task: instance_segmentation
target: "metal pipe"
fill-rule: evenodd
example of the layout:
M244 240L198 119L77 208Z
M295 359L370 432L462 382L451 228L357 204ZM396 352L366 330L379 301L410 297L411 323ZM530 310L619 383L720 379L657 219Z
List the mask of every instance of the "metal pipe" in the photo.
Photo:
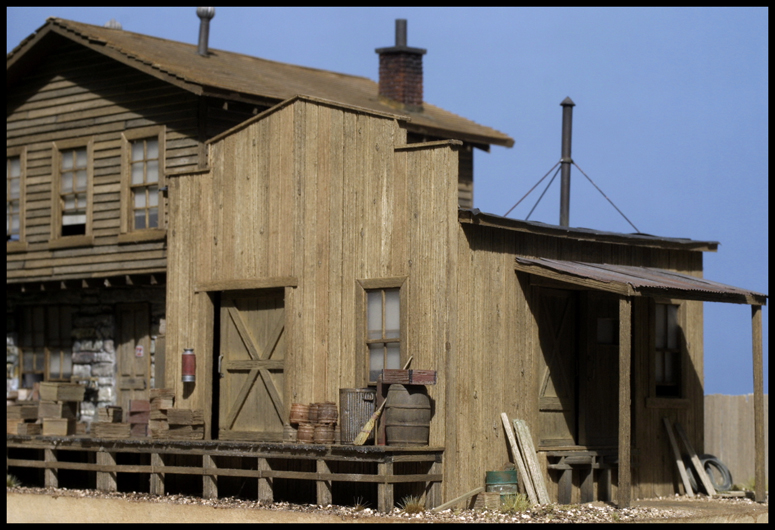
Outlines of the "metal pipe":
M407 47L407 19L396 19L396 25L395 29L396 37L396 41L395 43L396 47Z
M568 96L560 103L563 108L562 121L561 171L561 187L560 210L560 226L569 226L570 192L570 179L572 158L571 157L572 119L572 109L575 104Z
M198 7L196 11L197 15L200 19L200 28L198 44L198 54L202 56L208 56L209 27L210 20L215 16L215 7Z

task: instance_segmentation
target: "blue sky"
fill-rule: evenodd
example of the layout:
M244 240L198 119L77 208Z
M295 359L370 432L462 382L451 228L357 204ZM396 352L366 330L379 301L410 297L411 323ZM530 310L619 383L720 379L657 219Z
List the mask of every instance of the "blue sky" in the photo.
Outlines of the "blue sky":
M475 152L475 208L503 216L560 158L561 101L569 95L574 102L572 158L643 233L721 242L718 253L704 253L705 278L768 294L768 10L764 8L217 8L211 26L210 46L279 61L377 79L378 57L373 49L394 45L395 18L408 19L408 46L424 48L424 100L514 137L514 148L493 147L490 153ZM7 13L7 52L44 23L49 15L101 26L113 17L130 31L196 44L199 22L194 8L8 8ZM750 307L736 304L705 303L705 393L743 394L753 392ZM629 233L634 230L574 167L572 174L570 226ZM557 225L559 218L559 176L530 218ZM509 215L524 220L548 179ZM765 389L768 393L768 308L763 308Z

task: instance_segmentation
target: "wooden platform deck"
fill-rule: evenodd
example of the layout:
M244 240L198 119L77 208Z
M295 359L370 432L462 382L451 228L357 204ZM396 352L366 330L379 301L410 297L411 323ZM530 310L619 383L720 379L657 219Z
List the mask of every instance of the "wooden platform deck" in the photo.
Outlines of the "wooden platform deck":
M44 470L45 487L59 487L58 470L77 470L96 474L96 488L103 491L117 491L117 475L123 473L148 474L151 494L165 495L165 478L167 474L200 476L204 498L217 498L219 477L246 477L258 480L258 500L269 503L274 501L274 478L316 482L317 504L326 505L332 502L332 482L377 483L377 509L386 513L394 507L394 485L401 483L424 483L426 506L431 509L441 503L442 462L443 448L429 447L364 446L216 441L179 441L148 439L111 440L79 436L54 437L7 435L7 468L36 468ZM355 462L376 464L376 473L352 473L332 472L329 466L334 462ZM274 469L276 463L290 460L315 461L315 472ZM394 466L401 463L425 463L429 469L428 473L396 474ZM128 454L150 455L150 465L122 464L116 461ZM194 465L170 465L166 463L170 456L189 456ZM88 454L87 462L68 461L61 452L79 452ZM245 458L257 460L255 470L232 466L231 462L244 462ZM25 451L22 458L12 458L14 449L36 450Z

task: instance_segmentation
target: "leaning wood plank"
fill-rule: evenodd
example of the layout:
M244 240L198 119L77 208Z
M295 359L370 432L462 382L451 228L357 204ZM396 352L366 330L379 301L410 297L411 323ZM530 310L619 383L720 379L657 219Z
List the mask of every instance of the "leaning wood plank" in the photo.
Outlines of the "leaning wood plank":
M533 484L533 482L528 473L523 457L518 448L517 442L509 420L506 413L502 413L501 416L504 428L505 431L510 444L513 456L528 495L529 501L533 504L538 504L538 499Z
M702 483L704 488L709 496L714 496L716 492L699 459L696 453L691 445L685 432L680 424L676 422L675 427L676 431L680 437L686 449L690 456L694 468Z
M540 504L547 504L551 502L547 491L542 473L537 459L535 450L528 426L524 420L514 419L514 426L520 446L532 478L538 499Z
M454 505L463 500L471 497L480 493L484 491L485 487L479 487L448 502L436 507L431 510L432 512L436 512L444 510Z
M694 496L680 451L671 426L669 419L665 417L663 420L669 439L675 459L687 496L692 497Z

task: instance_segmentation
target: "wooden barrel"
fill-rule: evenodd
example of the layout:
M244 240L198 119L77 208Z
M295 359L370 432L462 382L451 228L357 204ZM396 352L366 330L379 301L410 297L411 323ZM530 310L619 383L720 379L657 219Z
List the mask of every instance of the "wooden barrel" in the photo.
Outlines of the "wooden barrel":
M319 424L315 426L313 439L315 443L324 444L333 444L334 440L334 428L332 424Z
M308 423L309 406L304 404L294 403L291 407L289 422L292 424L297 424Z
M297 433L297 443L313 443L314 437L315 425L308 423L300 424Z
M376 391L374 388L341 388L339 392L340 414L339 413L340 437L340 443L346 445L351 445L371 416L374 412ZM368 439L373 440L373 430Z
M308 422L312 424L316 424L318 422L318 418L319 404L317 403L311 403L308 408Z
M409 388L399 384L394 384L389 387L385 412L386 440L387 445L427 446L429 442L430 423L431 415L430 400L423 387L415 386Z
M324 402L318 404L318 413L317 424L333 424L337 422L338 416L337 407L335 403L331 402Z

